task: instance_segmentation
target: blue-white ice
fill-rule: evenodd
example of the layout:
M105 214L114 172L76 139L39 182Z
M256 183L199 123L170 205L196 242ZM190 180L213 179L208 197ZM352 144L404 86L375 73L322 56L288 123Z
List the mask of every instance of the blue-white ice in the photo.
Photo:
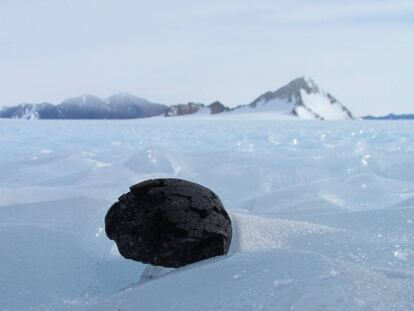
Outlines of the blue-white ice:
M334 122L204 119L178 118L122 121L44 121L0 120L0 310L236 310L414 310L414 122L376 122L360 121ZM111 203L132 184L154 177L174 177L192 180L211 188L221 197L233 220L235 235L229 255L211 259L176 270L145 270L152 278L140 276L146 266L120 258L113 242L107 239L103 230L103 218Z

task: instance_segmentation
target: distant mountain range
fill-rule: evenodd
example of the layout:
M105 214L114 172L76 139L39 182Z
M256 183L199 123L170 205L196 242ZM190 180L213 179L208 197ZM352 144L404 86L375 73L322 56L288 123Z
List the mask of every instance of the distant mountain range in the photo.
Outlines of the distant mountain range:
M167 106L159 104L152 103L144 99L125 93L121 93L109 97L104 100L92 95L86 95L70 98L60 104L54 105L49 103L33 104L22 104L12 107L6 107L0 110L0 117L5 118L40 119L118 119L141 118L154 116L162 114L167 108Z
M414 114L391 114L393 113L383 116L372 116L370 115L362 117L363 119L368 120L414 120Z
M248 105L241 105L234 108L227 107L220 102L216 101L208 105L193 102L169 106L150 102L144 99L125 93L116 94L105 99L90 95L85 95L68 99L57 106L49 103L33 104L22 104L11 107L5 107L0 110L0 118L43 119L127 119L157 116L173 117L177 116L201 114L207 115L214 114L240 114L260 112L276 113L282 117L295 117L303 119L328 120L346 120L355 119L354 114L330 94L318 86L310 77L300 77L273 92L269 91L261 95Z

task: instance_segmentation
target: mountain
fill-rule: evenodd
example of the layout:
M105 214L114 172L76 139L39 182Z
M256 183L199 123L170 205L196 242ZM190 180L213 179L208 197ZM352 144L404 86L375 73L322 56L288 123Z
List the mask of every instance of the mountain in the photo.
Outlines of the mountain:
M320 88L310 77L300 77L290 82L286 85L273 92L269 91L261 95L250 104L236 107L233 111L236 112L276 112L282 115L295 116L304 119L318 119L322 120L345 119L353 119L356 117L348 109L329 93Z
M200 103L196 103L190 102L186 104L180 104L171 106L166 110L164 114L166 117L179 116L193 114L197 113L208 114L216 114L224 112L230 111L231 109L225 106L219 101L216 101L208 105Z
M67 99L59 105L57 107L59 114L60 118L65 119L107 119L111 117L111 111L110 107L106 104L104 100L92 95L84 95Z
M165 112L164 115L167 117L179 116L193 114L198 112L205 107L205 105L200 103L196 103L190 102L186 104L179 104L170 106Z
M58 105L53 105L48 103L38 104L23 104L12 107L6 107L0 110L0 118L49 119L122 119L141 118L162 115L167 117L199 114L208 115L229 113L233 114L262 112L275 114L279 117L284 118L297 117L301 119L332 120L340 120L355 119L354 115L332 95L321 88L310 77L300 77L273 92L269 91L261 95L248 105L241 105L234 108L225 107L221 102L216 101L208 105L192 102L169 106L153 103L141 98L125 93L116 94L104 99L91 95L86 95L70 98Z
M0 110L0 118L12 118L33 119L58 119L58 112L55 105L49 103L33 104L24 103L17 106L9 107L5 107Z
M229 107L225 106L219 101L216 101L207 106L207 108L209 108L211 112L211 114L215 114L225 112L227 112L231 110Z
M120 93L107 97L105 101L111 110L115 118L120 119L137 118L150 117L154 116L161 115L166 111L167 107L166 105L152 103L145 99L143 99L127 93Z
M190 102L186 104L172 105L165 111L165 117L195 114L216 114L226 112L230 112L231 114L264 112L269 113L275 113L282 117L297 117L303 119L336 120L356 119L350 110L343 105L334 97L329 93L320 88L311 78L305 77L300 77L290 82L286 85L273 92L269 91L261 95L251 103L247 105L241 105L234 108L229 108L217 101L207 106L203 104Z
M394 114L393 113L383 116L378 116L378 117L370 115L362 117L364 118L362 119L369 120L414 120L414 114Z
M124 119L149 117L163 114L168 106L152 103L144 99L125 93L120 93L104 99L91 95L84 95L67 99L58 105L53 105L48 103L38 104L23 104L12 107L6 107L0 110L0 118L7 118L37 119Z

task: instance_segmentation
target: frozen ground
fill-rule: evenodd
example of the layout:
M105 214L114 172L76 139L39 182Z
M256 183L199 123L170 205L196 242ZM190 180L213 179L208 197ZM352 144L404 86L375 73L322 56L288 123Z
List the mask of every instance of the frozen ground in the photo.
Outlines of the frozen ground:
M414 122L371 122L365 121L331 122L255 120L241 120L176 118L123 121L39 121L0 120L0 310L228 310L414 310ZM235 234L229 255L204 261L176 270L148 270L140 277L145 265L120 258L115 245L106 238L103 229L103 218L111 203L131 185L145 179L168 176L188 179L210 187L220 196L233 219Z

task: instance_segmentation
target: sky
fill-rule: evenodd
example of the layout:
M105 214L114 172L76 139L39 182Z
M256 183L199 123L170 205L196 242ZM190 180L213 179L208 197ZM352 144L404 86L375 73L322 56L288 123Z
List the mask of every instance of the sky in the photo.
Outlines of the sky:
M413 82L414 60L414 1L338 0L293 1L265 0L248 1L242 0L147 0L0 0L0 106L43 102L59 103L66 98L83 94L92 94L103 97L120 92L127 92L159 103L174 104L192 101L207 103L218 100L229 106L249 103L266 91L275 90L299 76L310 76L323 88L328 91L357 115L396 113L414 113Z

